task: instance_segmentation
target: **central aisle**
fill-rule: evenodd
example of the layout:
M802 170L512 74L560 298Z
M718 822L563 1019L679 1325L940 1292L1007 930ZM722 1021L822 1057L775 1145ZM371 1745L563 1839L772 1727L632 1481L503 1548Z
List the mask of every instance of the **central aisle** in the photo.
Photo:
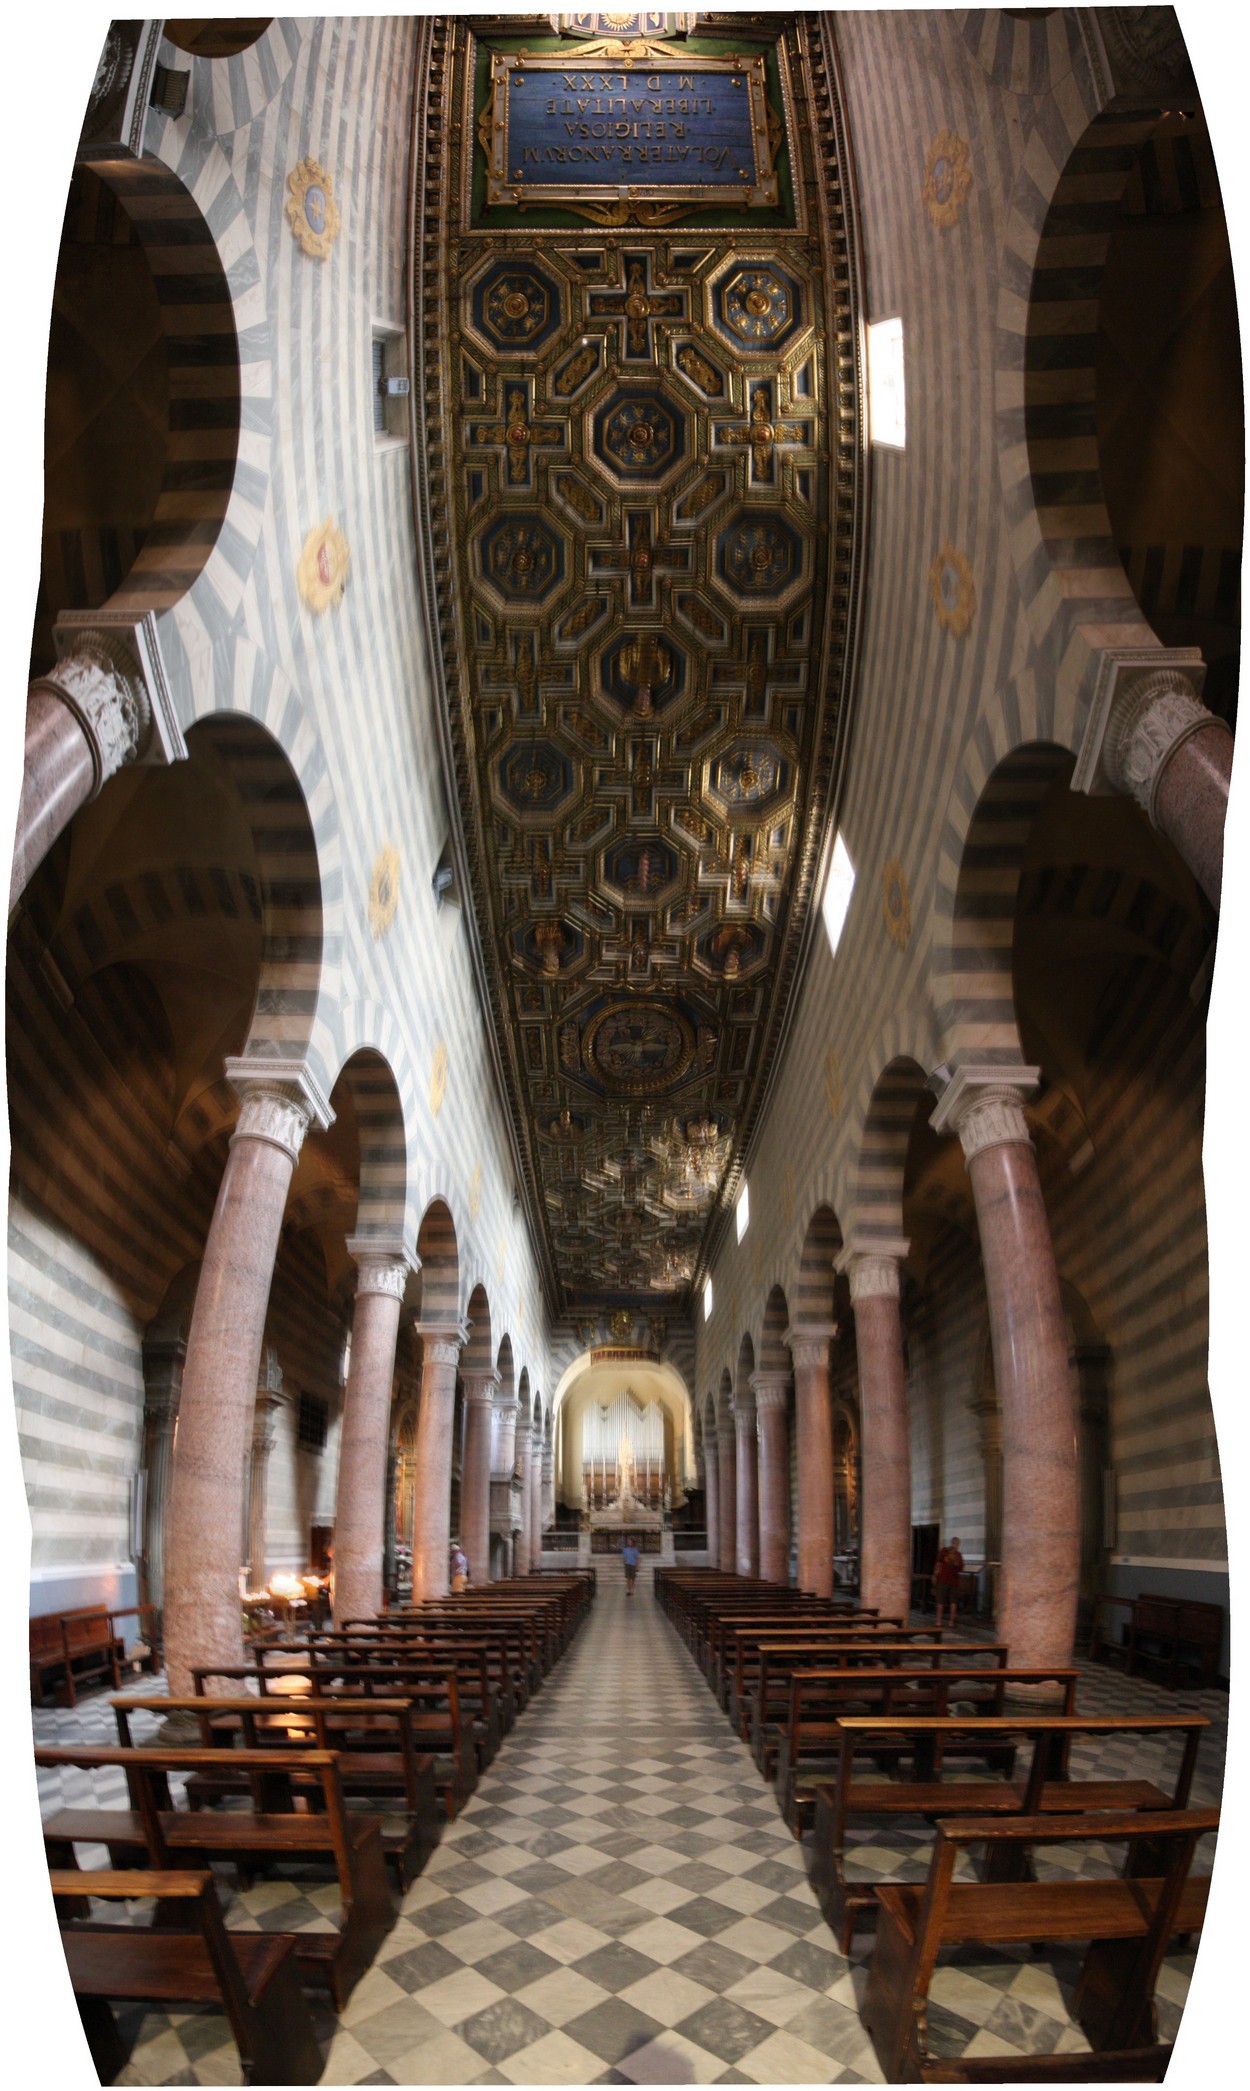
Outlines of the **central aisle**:
M836 1953L775 1802L653 1598L648 1569L628 1600L620 1565L600 1566L592 1614L572 1648L515 1726L474 1796L405 1900L404 1913L343 2015L324 2073L329 2083L853 2082L882 2080L855 2007L850 1970Z

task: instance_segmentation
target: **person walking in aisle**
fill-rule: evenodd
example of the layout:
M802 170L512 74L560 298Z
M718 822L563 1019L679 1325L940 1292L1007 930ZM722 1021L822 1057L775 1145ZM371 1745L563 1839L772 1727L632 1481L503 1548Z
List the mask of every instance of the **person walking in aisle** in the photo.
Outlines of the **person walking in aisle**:
M624 1566L627 1590L627 1597L633 1597L640 1558L640 1553L636 1542L631 1536L624 1541L622 1548L622 1557Z

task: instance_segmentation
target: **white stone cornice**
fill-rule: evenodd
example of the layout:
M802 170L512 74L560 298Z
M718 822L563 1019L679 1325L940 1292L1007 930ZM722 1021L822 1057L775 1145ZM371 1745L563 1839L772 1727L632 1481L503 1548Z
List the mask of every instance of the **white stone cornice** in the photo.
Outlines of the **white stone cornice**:
M1020 1066L962 1066L945 1085L930 1122L935 1132L959 1134L966 1162L993 1146L1031 1142L1024 1106L1039 1084L1040 1068Z
M827 1367L829 1360L829 1346L839 1333L837 1323L790 1326L782 1339L789 1348L795 1368Z
M1166 764L1187 737L1207 727L1222 724L1199 700L1206 668L1199 649L1105 649L1072 780L1072 788L1090 795L1131 794L1154 822L1157 787Z
M761 1369L752 1374L750 1382L758 1414L771 1414L785 1411L790 1395L791 1379L790 1372Z

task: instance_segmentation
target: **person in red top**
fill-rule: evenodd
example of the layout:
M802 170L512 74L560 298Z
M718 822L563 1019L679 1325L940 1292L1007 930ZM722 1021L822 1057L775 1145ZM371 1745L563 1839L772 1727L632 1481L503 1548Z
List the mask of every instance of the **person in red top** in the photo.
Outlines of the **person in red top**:
M957 1535L938 1553L934 1575L936 1622L939 1627L943 1624L943 1612L945 1607L948 1625L955 1626L959 1580L964 1570L964 1562Z

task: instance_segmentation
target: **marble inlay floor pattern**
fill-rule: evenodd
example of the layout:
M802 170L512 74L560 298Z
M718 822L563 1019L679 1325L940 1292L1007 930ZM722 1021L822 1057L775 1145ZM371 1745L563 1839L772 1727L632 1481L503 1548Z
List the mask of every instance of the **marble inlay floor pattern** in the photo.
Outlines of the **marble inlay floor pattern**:
M631 1601L615 1564L600 1568L593 1612L570 1651L508 1737L477 1791L404 1901L402 1914L339 2020L314 2007L327 2056L323 2084L881 2082L858 2012L871 1943L862 1941L849 1961L838 1954L772 1796L656 1604L646 1569ZM930 2033L939 2051L996 2054L1084 2048L1064 2005L1077 1970L1076 1956L1036 1957L1026 1953L963 1953L939 1969L932 1988ZM220 2013L130 2013L136 2045L121 2084L238 2084L239 2060ZM1081 1678L1082 1711L1204 1710L1218 1723L1205 1741L1194 1800L1218 1799L1226 1702L1222 1694L1173 1694L1099 1667ZM286 1876L228 1896L227 1923L249 1929L327 1928L338 1903L334 1885ZM70 1711L35 1715L38 1741L114 1740L106 1694ZM864 1836L854 1866L869 1877L921 1877L927 1834L901 1841L891 1828L889 1849ZM41 1775L41 1801L124 1801L113 1775ZM1074 1762L1074 1771L1147 1775L1164 1768L1163 1752L1115 1744ZM1167 1961L1159 1986L1161 2032L1175 2030L1193 1956L1179 1953Z

